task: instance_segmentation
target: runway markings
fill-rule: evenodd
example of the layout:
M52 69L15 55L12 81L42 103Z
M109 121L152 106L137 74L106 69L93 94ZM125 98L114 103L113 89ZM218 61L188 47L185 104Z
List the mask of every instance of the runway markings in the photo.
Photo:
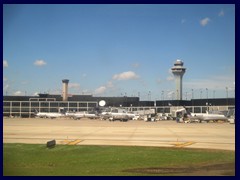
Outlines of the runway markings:
M174 147L180 148L192 145L193 144L195 144L195 142L186 142L180 143L182 142L176 142L178 143L173 143Z
M83 140L77 139L72 141L68 140L64 140L60 142L67 145L75 145L81 142Z
M66 144L70 142L69 140L65 140L61 141L61 143Z
M72 141L67 144L68 145L75 145L82 141L82 140L77 139L77 140Z

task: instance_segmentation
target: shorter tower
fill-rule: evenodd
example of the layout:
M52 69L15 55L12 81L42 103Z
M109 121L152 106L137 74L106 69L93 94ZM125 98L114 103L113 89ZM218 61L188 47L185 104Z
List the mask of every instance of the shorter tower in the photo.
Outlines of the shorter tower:
M68 101L68 86L69 80L68 79L64 79L62 80L63 86L62 93L63 101Z
M178 100L182 100L182 78L186 70L185 66L184 68L183 65L184 64L183 61L179 60L175 60L177 61L175 62L173 67L171 69L173 74L175 78L176 88L176 99Z

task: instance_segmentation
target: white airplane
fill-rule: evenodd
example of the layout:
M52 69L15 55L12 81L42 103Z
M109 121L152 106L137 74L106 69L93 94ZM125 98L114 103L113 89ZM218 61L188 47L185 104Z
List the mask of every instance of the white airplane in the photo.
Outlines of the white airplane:
M92 118L97 118L97 115L95 114L88 113L84 111L85 112L68 112L67 111L66 116L71 117L74 119L80 119L84 117L94 119Z
M205 122L214 121L222 120L224 121L228 121L228 118L226 117L222 114L212 114L208 112L204 113L191 113L190 119L197 119L195 118L199 119L200 122L207 121Z
M45 118L54 118L63 117L66 115L62 113L48 112L39 112L36 110L35 109L36 113L35 115L36 117Z
M222 121L226 121L227 123L228 119L224 114L216 113L209 113L207 110L206 113L190 113L188 116L189 120L190 118L190 122L193 121L198 121L199 123L203 122L207 122L211 121L215 122L220 120Z
M135 118L136 115L132 113L127 112L123 109L112 109L111 111L103 112L101 114L101 118L104 119L109 119L111 121L119 120L122 121L127 121L131 119Z

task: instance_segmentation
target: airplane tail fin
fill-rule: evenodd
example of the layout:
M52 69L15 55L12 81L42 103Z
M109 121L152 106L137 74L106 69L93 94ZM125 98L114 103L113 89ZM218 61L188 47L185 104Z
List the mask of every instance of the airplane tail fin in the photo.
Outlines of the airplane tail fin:
M32 115L37 116L38 112L38 110L36 109L34 109L34 114Z

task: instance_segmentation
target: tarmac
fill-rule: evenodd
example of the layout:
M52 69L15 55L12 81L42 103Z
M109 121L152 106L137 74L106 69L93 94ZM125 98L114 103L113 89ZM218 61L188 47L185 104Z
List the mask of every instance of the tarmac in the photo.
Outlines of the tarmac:
M235 124L223 123L177 123L171 120L167 120L152 122L146 122L142 120L131 120L127 122L101 120L99 119L91 119L83 118L79 120L76 120L64 118L48 119L42 118L3 118L3 143L17 143L40 144L45 144L51 140L56 140L56 144L79 145L109 145L132 146L148 146L163 147L186 148L214 149L229 150L235 151Z

